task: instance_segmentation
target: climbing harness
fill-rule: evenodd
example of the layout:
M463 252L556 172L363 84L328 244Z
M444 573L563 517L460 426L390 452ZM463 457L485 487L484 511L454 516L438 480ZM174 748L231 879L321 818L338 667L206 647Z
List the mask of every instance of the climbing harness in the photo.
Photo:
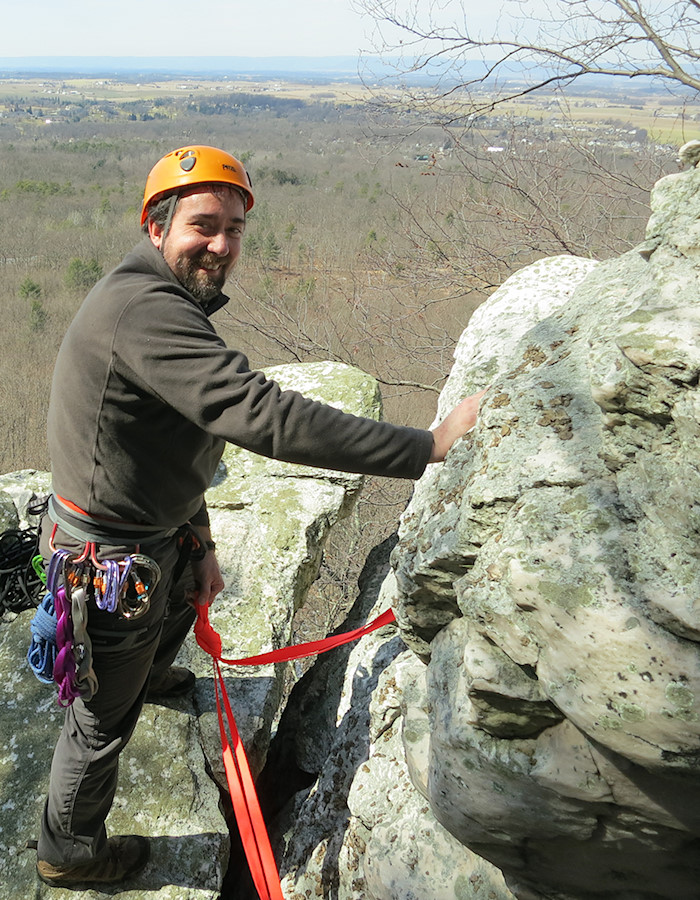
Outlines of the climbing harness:
M258 665L289 661L321 653L358 639L385 625L395 622L393 610L389 609L365 626L318 641L305 643L243 659L225 659L221 656L222 648L221 637L210 624L207 606L198 605L195 626L195 637L200 647L212 657L218 716L225 772L235 815L250 871L260 900L284 900L279 876L244 748L237 729L221 670L221 663L233 666Z
M32 638L27 656L28 663L41 683L57 682L58 688L58 701L61 706L67 707L79 696L90 700L99 686L92 665L92 643L87 631L87 600L93 600L98 608L130 620L139 618L149 609L150 595L160 580L161 572L155 560L136 551L118 560L98 558L98 544L88 540L79 556L54 546L55 526L48 544L52 552L46 577L46 593L30 625Z

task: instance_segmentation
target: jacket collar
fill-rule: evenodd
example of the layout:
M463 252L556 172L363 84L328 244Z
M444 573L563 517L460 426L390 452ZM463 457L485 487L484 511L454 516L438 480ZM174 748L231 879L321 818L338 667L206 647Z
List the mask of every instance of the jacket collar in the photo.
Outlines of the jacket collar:
M228 303L230 298L222 292L204 304L198 300L182 285L164 259L162 255L149 238L145 237L134 249L134 253L141 256L159 277L178 286L183 293L195 304L201 308L208 317Z

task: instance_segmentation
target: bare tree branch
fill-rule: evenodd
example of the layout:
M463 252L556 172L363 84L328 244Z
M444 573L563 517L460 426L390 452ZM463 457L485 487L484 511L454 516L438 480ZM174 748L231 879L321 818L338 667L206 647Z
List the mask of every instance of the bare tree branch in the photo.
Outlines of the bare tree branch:
M405 73L429 73L442 81L442 98L470 91L473 110L483 111L542 88L566 84L587 74L636 78L644 76L700 91L700 55L697 44L700 29L699 0L551 0L541 18L533 17L531 5L523 0L511 0L509 7L518 6L521 15L502 15L491 37L470 31L465 0L438 4L410 5L400 11L396 0L355 0L355 5L373 18L380 32L380 49L384 57L400 54L399 70ZM445 19L451 9L453 21Z

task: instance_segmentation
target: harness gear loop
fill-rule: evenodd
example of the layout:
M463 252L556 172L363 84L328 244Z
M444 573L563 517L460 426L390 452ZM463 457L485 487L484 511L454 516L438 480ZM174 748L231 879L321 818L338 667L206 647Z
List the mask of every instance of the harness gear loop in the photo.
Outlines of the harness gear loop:
M139 552L125 555L122 559L98 559L98 543L87 540L81 554L74 556L69 551L54 547L55 529L55 525L49 542L52 549L46 580L46 594L30 626L32 637L26 660L41 683L58 683L58 703L67 707L79 696L89 700L97 690L98 684L92 665L92 642L87 630L89 600L93 600L98 608L108 612L114 612L126 619L134 619L143 615L150 607L150 593L161 579L161 570L155 560Z

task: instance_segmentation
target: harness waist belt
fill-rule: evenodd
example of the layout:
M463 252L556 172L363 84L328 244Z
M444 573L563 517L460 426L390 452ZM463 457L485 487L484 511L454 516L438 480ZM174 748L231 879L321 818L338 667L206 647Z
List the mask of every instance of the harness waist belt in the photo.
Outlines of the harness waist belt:
M119 520L92 516L72 503L52 493L49 498L48 511L50 518L67 534L79 541L106 544L143 544L170 537L177 532L177 528L165 528L161 526L124 522Z

